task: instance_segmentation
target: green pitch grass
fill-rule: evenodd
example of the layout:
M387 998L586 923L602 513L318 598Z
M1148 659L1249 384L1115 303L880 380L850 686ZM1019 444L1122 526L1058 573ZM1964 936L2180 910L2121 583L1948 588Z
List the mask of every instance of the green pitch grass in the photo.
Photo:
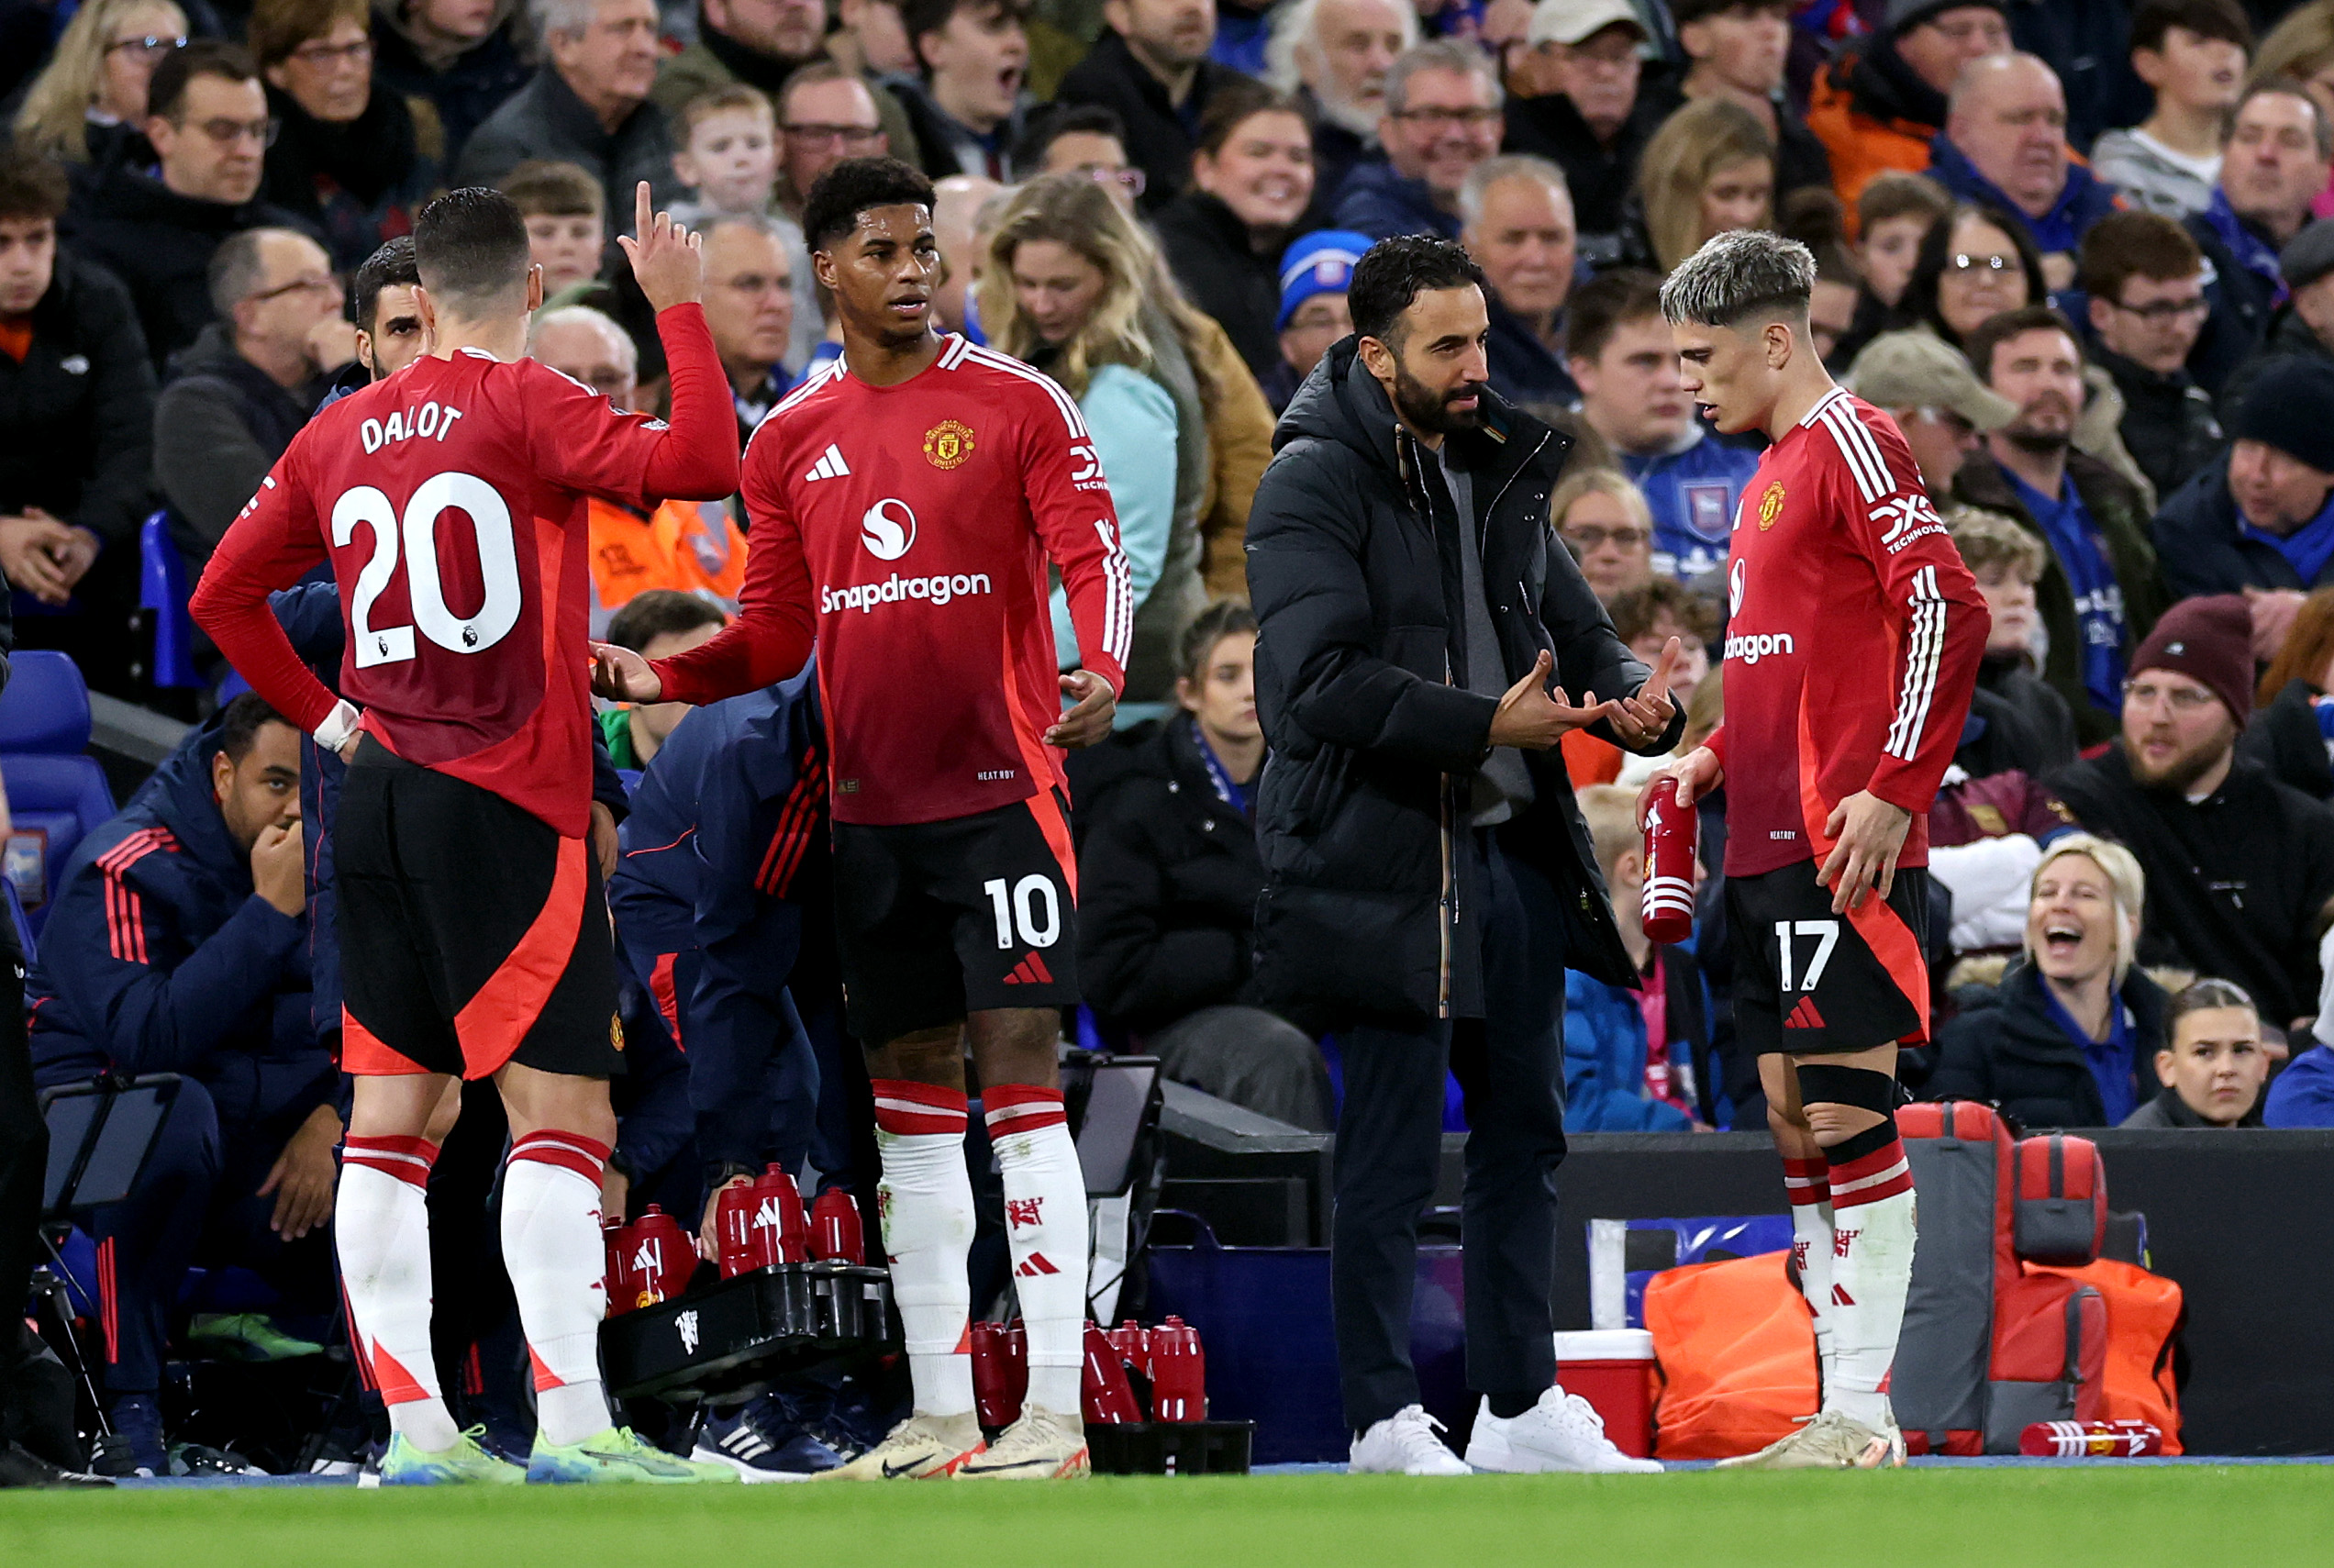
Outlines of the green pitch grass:
M1678 1474L1666 1477L1490 1477L1437 1481L1313 1474L1240 1478L1113 1478L1061 1486L1033 1484L393 1492L315 1488L139 1491L103 1495L0 1493L0 1563L12 1568L514 1568L686 1565L690 1568L1121 1568L1395 1564L1464 1568L1619 1568L1624 1565L1869 1563L1884 1568L1954 1563L2266 1568L2290 1562L2334 1562L2334 1474L2321 1467L2097 1467L1933 1470L1850 1475Z

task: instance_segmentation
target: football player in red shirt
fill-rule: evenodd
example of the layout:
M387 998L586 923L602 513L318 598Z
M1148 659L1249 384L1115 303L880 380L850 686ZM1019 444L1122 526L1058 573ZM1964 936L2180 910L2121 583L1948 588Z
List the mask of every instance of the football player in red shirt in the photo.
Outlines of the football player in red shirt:
M1061 751L1108 733L1135 607L1107 486L1075 404L1059 385L1021 363L934 328L930 300L941 276L927 178L895 159L839 162L810 190L803 220L818 281L835 296L844 353L776 406L749 442L743 484L751 544L739 621L703 647L658 662L603 648L599 689L633 701L712 701L794 673L815 619L828 730L839 945L850 1031L869 1050L884 1171L879 1203L916 1394L914 1412L876 1448L823 1479L1070 1476L1088 1470L1079 1397L1088 1251L1084 1181L1066 1124L1055 1059L1061 1008L1075 1005L1075 874ZM968 1107L961 1039L968 1035L1002 1178L1016 1289L1028 1332L1028 1389L1021 1418L985 1451L976 1419L970 1368L967 1256L975 1218L962 1147ZM1048 606L1048 560L1060 569L1084 669L1059 673Z
M1755 1052L1794 1214L1797 1260L1822 1352L1823 1410L1798 1432L1733 1463L1760 1468L1844 1468L1902 1464L1905 1446L1886 1394L1914 1257L1914 1193L1894 1120L1896 1050L1928 1038L1926 817L1962 734L1989 624L1983 600L1926 495L1918 468L1892 418L1832 384L1808 336L1815 264L1805 247L1762 230L1716 237L1668 277L1662 294L1687 388L1727 433L1760 429L1773 441L1742 496L1730 539L1723 728L1673 767L1681 804L1727 785L1726 898L1735 952L1738 1029Z
M652 507L666 497L717 500L735 488L738 467L729 390L699 304L703 267L696 238L654 214L640 184L636 239L623 240L669 353L672 425L614 411L604 397L523 356L528 318L543 291L518 209L490 189L458 189L423 208L414 235L431 353L327 408L299 433L220 543L192 601L193 614L258 693L350 763L335 826L344 1005L342 1066L357 1077L334 1225L356 1342L389 1407L394 1436L382 1473L385 1484L735 1480L728 1466L678 1462L611 1422L596 1357L604 1299L600 1182L616 1130L606 1080L619 1067L610 927L588 833L590 784L588 498ZM538 1388L539 1434L526 1470L500 1460L455 1429L439 1393L431 1350L428 1187L434 1115L456 1077L495 1077L514 1141L503 1179L502 1241ZM299 662L266 600L328 557L341 587L349 634L339 701Z

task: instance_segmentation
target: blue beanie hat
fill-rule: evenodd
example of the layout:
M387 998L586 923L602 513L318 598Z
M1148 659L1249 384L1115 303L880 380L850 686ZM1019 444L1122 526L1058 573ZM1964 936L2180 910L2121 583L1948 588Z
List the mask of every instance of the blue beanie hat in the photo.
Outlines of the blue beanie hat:
M1284 329L1298 308L1308 299L1319 294L1347 292L1354 265L1374 242L1371 236L1353 231L1322 230L1306 234L1293 242L1283 256L1279 275L1282 293L1275 330Z

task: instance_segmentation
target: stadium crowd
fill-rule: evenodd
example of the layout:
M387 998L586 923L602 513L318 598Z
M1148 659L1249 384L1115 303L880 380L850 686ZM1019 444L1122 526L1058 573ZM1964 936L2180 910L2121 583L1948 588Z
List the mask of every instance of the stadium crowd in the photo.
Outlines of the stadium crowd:
M1117 508L1137 607L1118 735L1073 761L1087 1041L1157 1053L1170 1076L1302 1129L1334 1128L1343 1083L1334 1029L1259 1006L1251 984L1262 737L1242 539L1282 410L1350 324L1346 283L1374 241L1420 232L1461 239L1489 278L1491 387L1571 439L1547 520L1639 660L1681 639L1682 756L1721 722L1728 547L1762 440L1717 434L1686 395L1658 294L1662 276L1718 231L1776 228L1815 253L1818 347L1846 385L1895 417L1993 616L1977 699L1930 820L1936 1032L1903 1073L1914 1095L1993 1101L2034 1128L2334 1126L2334 0L6 0L0 23L0 568L13 592L15 648L62 651L95 692L161 706L140 570L169 555L190 581L299 428L330 398L401 370L426 346L409 228L421 202L451 185L493 184L518 205L545 286L529 351L624 410L669 406L655 316L614 243L639 182L704 236L706 308L741 439L840 347L802 230L806 194L842 159L889 152L936 181L943 325L1049 373L1076 400ZM336 1332L328 1222L344 1120L329 822L340 762L248 694L198 639L206 695L185 741L112 821L17 887L39 921L22 993L39 1084L169 1071L187 1080L137 1194L92 1220L107 1411L138 1469L169 1471L162 1368L174 1351L297 1359ZM841 1031L821 821L795 787L823 766L817 691L801 679L688 717L678 703L606 711L592 829L617 921L630 1062L602 1195L612 1216L657 1204L710 1235L710 1194L777 1160L873 1202L866 1073ZM1717 879L1724 792L1700 804L1708 889L1691 940L1646 941L1635 787L1658 764L1575 730L1562 751L1639 988L1573 973L1565 984L1563 1123L1569 1131L1763 1129L1756 1065L1735 1049ZM750 543L736 503L591 504L594 633L652 658L706 641L734 609ZM764 1469L822 1469L868 1440L842 1396L717 1416L711 1441ZM279 618L328 683L347 635L328 582L278 595ZM259 1272L274 1307L186 1313L181 1285L196 1262ZM34 1203L40 1178L0 1131L0 1208ZM513 1357L490 1301L456 1356ZM463 1389L483 1421L519 1382L524 1360ZM30 1264L0 1236L0 1293Z

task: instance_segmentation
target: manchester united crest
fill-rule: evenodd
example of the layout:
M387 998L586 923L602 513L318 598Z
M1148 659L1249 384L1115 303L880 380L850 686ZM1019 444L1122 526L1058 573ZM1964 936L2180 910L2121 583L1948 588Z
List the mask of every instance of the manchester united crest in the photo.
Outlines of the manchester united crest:
M1758 512L1759 525L1762 532L1771 528L1778 517L1784 505L1785 495L1784 484L1773 481L1762 495Z
M944 471L956 468L968 459L975 448L974 433L968 426L955 419L945 419L927 433L923 447L924 454L934 466Z

